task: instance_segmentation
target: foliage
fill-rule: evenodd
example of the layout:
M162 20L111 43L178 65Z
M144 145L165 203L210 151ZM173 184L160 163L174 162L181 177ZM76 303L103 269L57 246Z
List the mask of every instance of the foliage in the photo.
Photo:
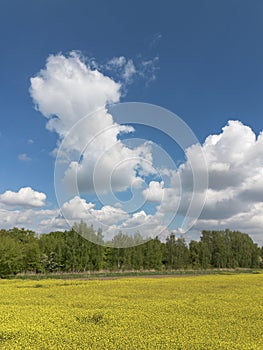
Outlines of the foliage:
M254 268L263 267L263 251L252 240L248 235L235 231L203 231L199 242L191 241L188 246L183 238L177 238L172 232L165 242L161 242L158 237L149 240L141 244L137 244L143 241L141 236L137 231L133 237L128 237L120 231L106 247L96 243L103 243L103 234L101 230L95 231L92 226L88 227L83 221L79 223L75 225L73 230L61 232L52 232L38 236L32 231L16 228L0 231L0 277L26 272L42 273L63 272L75 272L98 271L103 269L112 271L117 270L159 270L224 268ZM127 248L124 246L135 245Z

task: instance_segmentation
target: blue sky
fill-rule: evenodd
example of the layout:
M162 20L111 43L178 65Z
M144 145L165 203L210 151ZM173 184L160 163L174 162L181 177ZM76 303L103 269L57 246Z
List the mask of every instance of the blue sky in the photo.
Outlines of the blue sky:
M17 193L21 188L30 187L35 191L46 194L45 204L33 206L29 203L10 203L2 195L2 215L12 212L10 222L3 222L2 226L15 225L26 226L22 219L16 220L14 210L29 216L28 210L55 210L57 206L53 180L55 158L51 154L58 142L58 133L47 130L46 125L47 119L36 109L30 92L30 78L37 76L41 69L45 69L46 61L51 54L68 56L71 51L78 50L87 58L95 60L101 73L116 82L119 78L115 71L105 68L112 58L125 57L126 61L131 60L137 69L130 82L121 83L125 93L120 94L119 102L141 102L154 104L166 108L181 117L193 131L203 146L208 135L220 135L229 120L238 120L244 127L234 125L225 131L241 139L249 134L248 126L257 137L262 130L263 56L262 38L263 34L263 3L259 1L168 1L164 2L134 1L127 3L120 1L46 1L2 1L0 15L0 37L1 51L0 88L1 114L0 155L2 162L1 171L0 194L10 191ZM217 217L207 209L196 228L224 228L225 225L251 233L257 241L263 240L260 231L261 199L253 197L251 193L260 193L250 183L256 183L260 187L262 159L259 145L255 145L258 154L250 165L255 171L250 178L242 178L238 193L232 194L239 200L249 193L245 200L249 205L241 208L230 217ZM215 186L210 202L215 211L227 212L229 207L235 203L233 198L229 199ZM156 142L158 136L149 129L137 128L133 137L143 137ZM241 160L231 159L224 165L230 169L244 169L248 155ZM212 149L206 144L211 161L223 162L222 148ZM159 134L159 144L167 150L171 149L170 141ZM220 186L229 193L236 190L237 185ZM52 215L57 218L57 212L51 213L40 220L52 220ZM173 156L175 161L183 159L179 150ZM255 223L245 226L249 218L256 218ZM229 137L224 137L225 147L229 146ZM239 149L239 145L231 145L233 151ZM146 62L150 62L147 70L143 70ZM217 194L220 198L217 202L212 201ZM224 173L220 178L224 184ZM57 228L50 224L49 228Z

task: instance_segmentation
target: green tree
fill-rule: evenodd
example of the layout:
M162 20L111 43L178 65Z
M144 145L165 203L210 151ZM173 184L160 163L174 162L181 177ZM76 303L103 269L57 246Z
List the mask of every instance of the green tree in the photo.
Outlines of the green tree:
M173 233L167 238L165 246L164 262L166 266L166 268L172 269L176 269L185 268L188 266L189 262L189 251L185 241L183 238L176 238L174 234Z
M146 269L152 269L159 270L162 268L163 262L162 264L163 256L163 246L158 237L154 238L156 239L151 239L147 241L147 242L143 244L144 250L144 255L143 268Z
M7 233L2 231L1 230L0 239L0 277L4 277L8 275L15 274L21 271L23 264L23 254L21 244Z
M200 243L196 241L192 240L189 245L189 262L191 265L193 269L199 269L201 265L200 260Z

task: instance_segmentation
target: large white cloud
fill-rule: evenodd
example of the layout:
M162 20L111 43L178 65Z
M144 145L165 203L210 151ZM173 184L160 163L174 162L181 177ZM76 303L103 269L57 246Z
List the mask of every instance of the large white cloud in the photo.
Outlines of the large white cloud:
M37 108L48 119L47 128L57 132L62 143L62 148L59 153L60 158L71 159L64 174L68 190L73 194L80 192L96 192L119 191L127 189L132 183L139 182L140 176L137 170L139 168L147 172L154 170L142 159L147 158L151 162L151 152L149 144L141 145L140 147L130 148L120 141L119 137L121 133L133 132L133 128L115 123L112 117L107 111L107 104L120 101L122 85L86 63L77 53L72 52L69 57L59 54L50 56L47 61L46 67L39 72L36 77L32 78L30 92ZM109 65L125 66L124 75L125 80L130 79L135 72L133 61L121 58L112 60Z
M205 205L198 222L195 227L201 230L202 228L213 229L219 228L223 229L227 227L234 229L244 230L254 236L259 241L263 241L262 225L263 209L263 132L257 136L249 126L244 125L239 121L230 120L219 135L209 135L202 146L202 150L206 158L207 162L209 177L209 183ZM194 166L197 170L200 154L199 149L194 145L185 151L187 159L185 163L181 164L177 172L181 180L182 186L182 192L180 198L180 205L177 213L184 216L191 199L191 192L193 188L192 163L195 162ZM162 182L151 182L148 189L143 192L148 201L156 201L160 204L159 209L163 211L171 211L176 210L178 191L178 186L172 186L164 189ZM203 168L197 172L198 176L202 176Z
M204 142L203 149L207 159L209 172L209 188L206 205L202 215L206 219L217 219L228 218L239 213L245 213L252 212L255 204L263 201L262 190L261 184L263 184L263 135L262 133L257 137L251 128L242 124L240 121L229 121L227 125L223 129L221 134L209 136Z
M92 69L81 60L80 56L73 51L68 58L61 54L48 56L46 68L41 70L36 77L31 78L31 84L30 93L38 109L45 117L49 119L47 126L50 130L54 130L62 137L79 119L100 108L104 108L107 103L118 102L120 97L120 89L121 85L98 71L97 69ZM112 124L112 118L108 115L103 115L103 117L96 121L98 125L102 121L102 128Z
M23 187L25 188L21 188L18 192L14 192L9 190L0 195L0 203L10 206L16 207L20 206L25 207L41 207L45 205L46 196L44 193L33 190L31 187Z

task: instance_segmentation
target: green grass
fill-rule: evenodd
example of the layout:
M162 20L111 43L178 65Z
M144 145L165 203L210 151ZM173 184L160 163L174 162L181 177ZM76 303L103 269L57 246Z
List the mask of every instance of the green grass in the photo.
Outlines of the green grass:
M188 269L184 270L175 270L137 271L115 271L91 272L69 273L61 273L57 272L55 273L33 274L31 273L19 274L15 276L8 276L5 278L12 279L32 280L55 279L86 279L109 278L131 277L150 276L170 276L205 275L233 275L242 273L253 274L258 274L263 273L263 270L247 269L217 269L197 270L193 270Z

